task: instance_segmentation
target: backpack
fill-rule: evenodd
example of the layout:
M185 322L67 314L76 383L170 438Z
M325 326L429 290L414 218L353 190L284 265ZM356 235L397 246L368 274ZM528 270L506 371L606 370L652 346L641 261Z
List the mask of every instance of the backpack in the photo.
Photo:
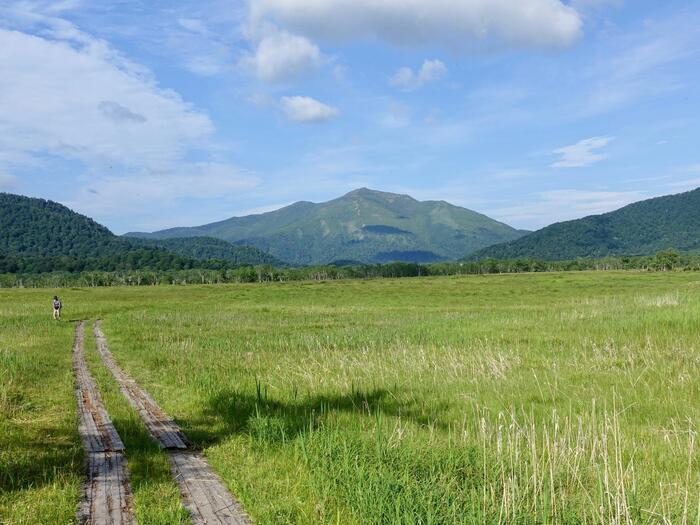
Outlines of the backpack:
M54 309L60 309L62 305L61 304L60 300L55 300L54 299L53 304Z

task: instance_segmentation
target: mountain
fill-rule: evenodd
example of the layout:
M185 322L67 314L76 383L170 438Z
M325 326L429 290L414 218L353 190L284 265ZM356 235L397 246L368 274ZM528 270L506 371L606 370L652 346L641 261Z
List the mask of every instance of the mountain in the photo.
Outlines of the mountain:
M330 263L343 260L373 263L394 261L425 262L455 259L490 245L519 238L525 233L473 211L441 201L418 201L409 196L382 192L361 188L326 203L299 202L272 212L242 217L235 217L219 222L191 228L175 228L152 233L131 233L126 236L156 239L208 236L257 247L281 259L297 265Z
M115 235L109 230L88 217L81 215L58 203L46 200L4 193L0 193L0 256L26 257L67 257L80 259L122 256L126 253L139 251L142 260L163 258L164 252L181 256L185 258L202 260L217 259L230 261L238 265L252 265L263 264L282 265L280 261L256 248L245 246L235 246L222 240L210 238L170 239L166 241L150 241L123 238Z
M155 239L123 238L134 245L161 248L180 255L200 260L208 260L213 259L230 261L238 265L271 265L277 267L286 266L284 262L257 248L246 246L235 245L223 240L210 237L191 237L187 238L172 238L159 240Z
M583 257L599 257L617 255L647 255L671 247L684 251L700 251L700 188L685 193L655 198L634 203L612 212L554 224L513 241L486 248L466 257L471 260L490 258L502 259L533 258L552 260L562 260Z
M41 257L60 256L83 257L100 257L110 255L124 249L125 242L103 226L89 218L74 212L62 205L51 201L4 193L0 193L0 254Z

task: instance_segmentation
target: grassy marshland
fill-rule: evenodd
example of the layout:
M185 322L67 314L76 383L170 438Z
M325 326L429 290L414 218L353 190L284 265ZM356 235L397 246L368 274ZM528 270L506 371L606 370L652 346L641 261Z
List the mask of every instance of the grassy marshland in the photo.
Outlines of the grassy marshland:
M63 290L65 322L52 323L48 309L52 290L0 290L0 521L6 524L72 522L82 471L70 366L72 319L100 317L115 358L147 389L201 447L258 524L455 524L459 523L578 524L700 524L700 452L697 435L700 416L700 275L693 273L596 273L581 273L280 284ZM127 445L139 524L186 522L163 455L151 442L100 362L88 337L88 357L109 411Z

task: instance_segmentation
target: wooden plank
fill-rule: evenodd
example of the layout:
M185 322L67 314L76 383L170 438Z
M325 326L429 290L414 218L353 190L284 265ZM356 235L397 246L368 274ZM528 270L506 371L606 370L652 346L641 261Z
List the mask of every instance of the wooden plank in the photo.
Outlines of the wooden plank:
M120 385L121 391L141 417L152 439L168 452L172 474L180 490L183 504L188 511L195 525L251 525L252 522L240 504L226 487L222 480L215 474L202 454L196 451L188 450L190 443L176 424L139 385L120 368L109 351L98 320L93 327L98 351L103 361Z
M180 489L184 505L188 510L195 525L250 525L251 521L239 503L226 488L222 481L213 471L204 457L199 452L174 450L168 452L173 476Z
M78 513L78 523L85 525L137 525L132 511L133 505L131 490L128 480L127 462L123 452L107 452L88 453L86 473L86 480L83 486L83 496Z
M84 356L84 323L77 324L73 353L73 365L76 383L76 396L78 405L79 425L79 430L84 447L91 452L124 450L124 445L112 423L102 403L96 384L89 371Z
M77 513L78 523L82 525L135 525L131 489L128 478L128 469L124 451L124 446L103 405L95 382L89 372L84 356L84 323L80 322L77 326L73 350L73 365L76 382L76 394L79 420L78 429L86 454L86 476L83 486L82 496Z
M152 438L162 449L187 449L190 443L175 423L146 392L137 385L117 364L107 346L106 340L100 326L100 322L98 320L93 327L98 352L102 358L103 362L112 373L119 384L122 392L132 406L139 414Z

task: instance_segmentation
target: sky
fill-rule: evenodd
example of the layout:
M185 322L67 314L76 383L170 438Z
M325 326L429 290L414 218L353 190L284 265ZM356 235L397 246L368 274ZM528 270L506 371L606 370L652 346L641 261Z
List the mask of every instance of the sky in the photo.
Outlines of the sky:
M202 224L235 216L269 211L299 200L322 202L361 187L408 194L421 200L444 200L488 215L519 228L536 229L551 223L609 211L640 199L689 190L700 185L700 1L613 0L0 0L0 191L56 200L120 233Z

